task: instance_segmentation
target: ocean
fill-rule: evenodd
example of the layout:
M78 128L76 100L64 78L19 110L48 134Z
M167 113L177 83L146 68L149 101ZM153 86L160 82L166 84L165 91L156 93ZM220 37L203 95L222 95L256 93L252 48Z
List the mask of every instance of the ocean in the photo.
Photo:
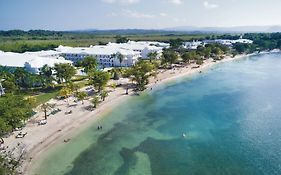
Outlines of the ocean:
M187 78L181 78L138 96L133 97L115 108L96 122L73 138L66 144L61 144L51 149L39 159L34 173L42 175L276 175L281 175L281 53L272 53L247 57L239 60L217 64L208 70ZM97 125L103 125L103 130L97 130Z

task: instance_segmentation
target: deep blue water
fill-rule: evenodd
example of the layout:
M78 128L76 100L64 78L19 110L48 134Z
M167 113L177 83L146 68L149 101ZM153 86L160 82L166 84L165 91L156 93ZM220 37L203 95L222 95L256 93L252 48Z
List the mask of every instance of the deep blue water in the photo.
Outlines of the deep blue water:
M281 54L277 53L249 57L236 61L220 64L207 71L187 79L182 79L160 88L151 93L135 97L114 109L111 113L83 132L69 144L65 145L46 156L39 170L42 174L93 175L206 175L281 175L281 169ZM103 125L104 130L100 132L96 130L96 125ZM77 155L67 156L76 153ZM185 133L186 137L181 136Z

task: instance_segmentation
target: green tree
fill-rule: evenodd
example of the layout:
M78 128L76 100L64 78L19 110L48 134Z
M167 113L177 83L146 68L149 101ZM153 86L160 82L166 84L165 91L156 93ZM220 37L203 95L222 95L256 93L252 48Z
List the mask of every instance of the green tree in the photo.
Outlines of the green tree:
M203 51L203 55L205 58L209 58L211 55L211 48L207 47L205 47Z
M113 79L115 80L119 80L122 74L123 70L122 68L113 68L111 71L111 72L113 75Z
M59 92L59 94L60 96L66 98L64 99L68 99L68 97L71 93L72 92L70 88L66 87L62 88Z
M97 108L97 106L100 102L99 97L98 96L94 96L91 102L92 102L94 108Z
M175 51L168 49L169 50L164 50L162 56L162 64L168 64L166 63L170 64L173 64L177 61L178 57L177 53Z
M87 74L89 71L93 71L96 70L97 66L98 66L96 58L92 56L88 56L84 58L81 62L81 66L84 67L84 70Z
M67 87L71 95L71 93L73 93L77 95L79 90L81 87L79 84L71 82L69 82L66 87Z
M189 62L192 58L192 56L190 52L186 52L181 56L183 61L187 63L189 63Z
M47 119L47 113L50 109L51 111L51 105L48 103L43 103L40 108L41 108L41 109L44 113L44 117L46 121Z
M29 106L33 108L36 107L37 103L37 101L35 97L31 96L30 96L26 98L26 100Z
M101 97L102 101L105 101L105 99L108 95L108 92L105 90L104 89L101 93Z
M122 63L124 59L124 55L123 55L119 52L117 52L116 55L116 57L119 61L120 67L122 67Z
M116 38L116 43L125 43L129 41L129 39L120 35L118 35L114 38Z
M61 83L65 81L65 82L69 82L74 75L76 74L76 70L75 69L71 64L66 63L62 63L60 64L55 64L54 69L56 72L56 76L59 84L60 83Z
M155 74L154 69L155 71L155 66L152 64L146 61L139 61L138 63L133 66L129 69L127 71L128 76L130 76L132 77L132 81L135 81L137 84L137 88L140 90L144 90L146 85L149 83L149 77L154 76Z
M14 73L15 79L16 79L19 86L22 87L26 88L27 87L26 78L28 75L29 77L29 72L28 72L23 68L17 68L15 69L13 75Z
M77 98L80 102L81 100L83 105L84 103L84 101L87 96L88 96L86 92L80 92L77 94Z
M1 97L0 100L0 134L2 135L13 130L14 128L21 127L24 121L28 119L32 114L32 107L28 102L27 100L23 98L23 96L16 95L10 94L6 94L6 95Z
M115 90L117 86L116 83L112 83L114 84L111 84L111 87Z
M88 75L91 82L98 90L100 92L107 84L110 79L110 74L106 72L99 71L95 71L93 72L89 72Z
M4 80L2 83L3 88L5 88L5 93L14 93L18 90L18 86L16 85L14 81L10 80Z
M51 85L53 78L53 71L52 71L53 69L46 64L46 65L43 66L40 71L40 74L43 79L43 85L46 86L46 87Z
M157 52L150 52L147 56L149 59L151 63L152 61L157 59L157 54L158 56Z

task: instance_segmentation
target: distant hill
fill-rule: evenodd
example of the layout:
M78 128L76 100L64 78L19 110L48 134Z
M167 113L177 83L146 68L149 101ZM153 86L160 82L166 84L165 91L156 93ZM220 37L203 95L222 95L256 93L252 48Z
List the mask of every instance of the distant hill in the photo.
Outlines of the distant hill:
M186 32L191 31L196 32L196 31L204 33L241 33L252 32L256 33L261 32L281 32L281 26L244 26L226 27L202 27L184 26L178 26L180 27L167 28L163 30L170 31L177 31Z
M196 31L185 31L175 30L157 29L117 29L107 30L91 29L87 29L85 30L77 30L69 31L67 32L82 33L100 34L103 35L101 34L109 35L107 34L120 35L131 35L148 34L158 34L171 35L176 34L174 35L185 34L201 34L204 32Z
M169 36L176 35L184 35L188 34L192 35L209 34L221 34L244 33L266 33L281 32L281 26L278 25L274 26L247 26L225 27L206 27L184 26L174 27L170 28L158 29L114 29L110 30L92 29L61 31L37 30L31 30L27 31L19 30L0 31L0 36L61 36L64 34L76 34L87 35L87 34L102 35L147 35L145 34L154 35L152 34L159 35L165 35Z

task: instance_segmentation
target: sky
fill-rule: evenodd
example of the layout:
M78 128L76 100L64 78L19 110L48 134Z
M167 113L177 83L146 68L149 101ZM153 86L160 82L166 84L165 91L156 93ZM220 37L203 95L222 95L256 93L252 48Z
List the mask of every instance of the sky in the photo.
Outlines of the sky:
M105 29L159 29L183 26L212 27L249 26L281 25L281 0L0 0L0 30L20 29L25 30L35 29L56 30Z

